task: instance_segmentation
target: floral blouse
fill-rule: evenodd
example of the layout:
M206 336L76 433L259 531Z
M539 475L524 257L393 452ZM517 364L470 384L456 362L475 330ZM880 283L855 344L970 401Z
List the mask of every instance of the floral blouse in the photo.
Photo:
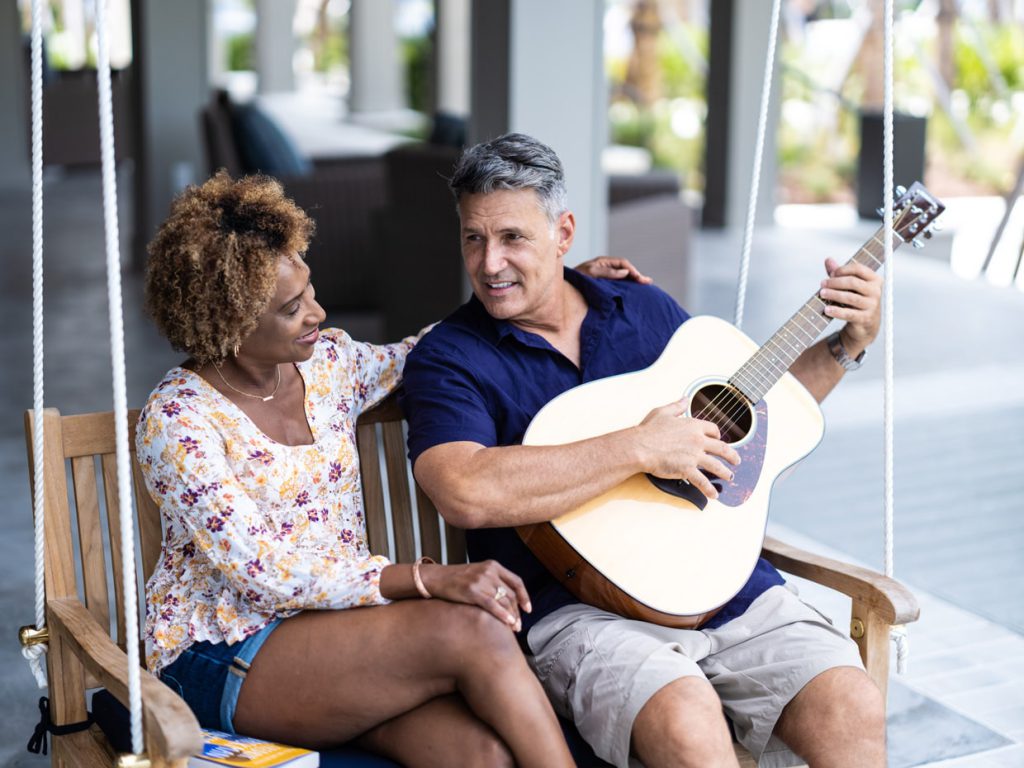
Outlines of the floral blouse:
M161 557L146 589L146 664L157 673L196 641L235 643L259 631L277 617L288 617L304 609L337 609L386 603L379 590L380 572L389 561L368 551L355 431L357 416L387 395L398 385L406 356L417 340L413 336L393 345L377 346L352 340L343 330L323 330L310 360L296 365L305 383L305 412L314 440L310 445L285 446L268 437L236 406L195 372L174 367L149 397L137 430L137 453L148 490L160 509L164 530Z

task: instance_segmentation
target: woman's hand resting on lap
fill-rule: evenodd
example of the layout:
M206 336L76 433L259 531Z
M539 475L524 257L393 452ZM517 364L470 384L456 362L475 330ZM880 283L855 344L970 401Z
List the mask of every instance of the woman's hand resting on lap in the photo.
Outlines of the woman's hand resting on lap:
M432 597L454 602L475 605L487 611L517 632L521 629L520 610L528 612L532 610L528 594L522 580L515 574L495 561L487 561L458 565L422 564L420 571L422 582Z

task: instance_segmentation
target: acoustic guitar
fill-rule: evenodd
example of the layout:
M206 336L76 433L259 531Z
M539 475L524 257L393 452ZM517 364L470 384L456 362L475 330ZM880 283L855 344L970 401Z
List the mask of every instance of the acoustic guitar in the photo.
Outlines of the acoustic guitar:
M714 422L743 459L730 483L711 476L720 496L711 501L688 482L638 474L578 508L551 521L517 528L519 535L552 574L581 601L628 617L686 629L702 624L743 587L757 563L764 538L771 490L780 474L811 452L823 438L824 420L816 399L787 371L799 355L815 342L832 320L823 313L827 303L816 293L761 347L726 321L710 316L693 317L679 327L656 362L646 369L589 382L560 394L537 413L524 436L524 445L550 445L574 442L639 424L652 409L689 396L688 415ZM893 247L931 237L932 223L945 207L917 182L895 202ZM884 260L884 228L880 228L851 259L877 270Z

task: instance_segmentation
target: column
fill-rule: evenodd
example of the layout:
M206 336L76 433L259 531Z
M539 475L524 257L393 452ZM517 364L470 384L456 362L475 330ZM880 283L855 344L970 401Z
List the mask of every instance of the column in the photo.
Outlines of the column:
M772 3L761 0L716 0L711 7L711 46L708 82L706 88L708 102L705 207L703 219L705 226L744 227L752 175L763 75L765 71ZM756 211L756 225L769 225L773 223L777 161L776 137L780 108L779 72L777 61L766 130L764 153Z
M167 214L172 197L188 183L202 181L207 175L198 113L208 99L207 58L206 49L209 8L206 0L181 0L171 3L160 0L132 0L136 117L135 142L136 151L134 256L139 264L143 258L145 246Z
M555 149L564 164L570 206L577 219L576 238L565 263L573 265L603 253L607 243L607 183L601 167L601 155L607 140L606 89L603 65L603 3L586 0L476 0L473 6L470 144L513 131L528 133Z
M437 92L436 106L438 110L459 116L467 116L470 111L470 74L471 58L470 41L471 7L470 0L437 0L437 28L435 53Z
M349 15L350 89L348 109L355 118L361 113L397 112L405 108L404 85L399 44L394 26L395 0L352 0Z
M293 24L297 0L256 0L255 5L257 20L255 35L255 64L258 77L258 90L260 94L294 91L295 86L293 67L293 58L295 47Z

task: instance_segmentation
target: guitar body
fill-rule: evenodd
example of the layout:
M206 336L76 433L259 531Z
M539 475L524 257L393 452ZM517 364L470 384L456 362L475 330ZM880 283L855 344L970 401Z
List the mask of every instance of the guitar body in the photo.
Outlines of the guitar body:
M639 474L575 510L546 523L520 527L518 533L553 575L582 601L625 616L677 627L697 627L742 588L758 561L766 526L770 492L779 474L817 447L825 427L818 403L792 375L786 372L749 411L748 429L732 443L743 459L733 481L720 488L719 498L711 501L684 482L678 494L662 489L647 475ZM524 438L524 445L548 445L569 443L637 425L653 409L689 395L700 401L700 394L724 384L759 346L731 324L715 317L703 316L690 319L676 331L659 359L647 369L587 383L559 395L536 414Z

